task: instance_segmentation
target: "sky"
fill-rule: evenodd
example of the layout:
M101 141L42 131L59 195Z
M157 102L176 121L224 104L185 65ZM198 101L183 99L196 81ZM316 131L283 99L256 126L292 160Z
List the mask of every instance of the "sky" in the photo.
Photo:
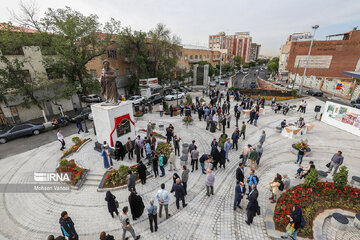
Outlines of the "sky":
M163 23L175 34L181 38L183 44L189 44L203 46L208 46L208 36L223 31L230 35L236 32L250 32L253 42L261 44L260 54L267 56L278 56L281 45L285 43L288 36L294 32L312 32L311 25L321 25L316 33L315 39L319 40L324 39L326 35L342 33L352 30L356 26L360 26L360 0L264 0L249 1L239 0L111 0L62 0L58 1L52 0L36 0L39 10L39 18L49 8L62 8L68 6L81 12L85 15L94 14L98 15L100 22L104 23L112 17L121 21L123 27L128 26L135 30L147 31L155 27L157 23ZM19 0L9 1L1 0L0 17L0 22L7 22L11 20L10 10L19 11ZM27 4L30 1L24 0Z

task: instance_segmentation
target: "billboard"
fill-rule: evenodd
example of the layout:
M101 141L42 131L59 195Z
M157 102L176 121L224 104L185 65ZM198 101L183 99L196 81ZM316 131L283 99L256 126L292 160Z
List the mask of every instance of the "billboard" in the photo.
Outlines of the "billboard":
M338 104L333 102L327 101L325 105L324 112L322 118L323 122L341 129L349 132L358 136L360 136L360 109L353 108L349 106Z
M297 55L294 64L294 68L298 68L297 67L301 68L305 68L307 64L307 68L324 68L328 69L330 66L332 59L333 56L331 55L311 55L309 58L309 60L307 60L308 56L306 55Z

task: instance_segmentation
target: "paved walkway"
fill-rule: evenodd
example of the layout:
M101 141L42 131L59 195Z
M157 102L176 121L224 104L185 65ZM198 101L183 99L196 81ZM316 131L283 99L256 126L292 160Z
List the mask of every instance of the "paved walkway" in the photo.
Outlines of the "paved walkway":
M240 141L239 151L232 150L229 155L230 160L225 169L220 169L215 172L215 195L210 197L205 195L205 177L200 170L190 173L188 185L188 195L186 199L188 206L184 209L177 210L175 206L175 199L172 194L169 209L172 216L167 220L159 219L159 229L157 233L150 233L147 213L135 221L131 221L137 234L141 234L144 239L269 239L265 227L263 215L256 217L252 226L245 225L246 211L238 209L234 212L233 207L235 180L235 170L239 162L240 149L246 144L254 144L258 142L262 130L266 130L267 138L264 144L264 152L259 169L256 174L260 177L259 192L259 202L262 210L266 209L269 202L270 193L268 189L268 183L276 173L288 173L293 183L297 167L294 163L296 156L290 152L291 144L296 141L282 137L275 129L284 118L289 122L295 121L302 115L307 122L315 124L313 131L303 137L308 139L313 152L312 157L304 157L304 165L313 160L318 169L325 170L325 165L337 150L342 150L345 158L345 163L349 168L349 177L360 171L360 166L358 162L359 151L357 146L359 138L351 134L325 124L314 119L315 114L312 110L317 105L325 104L313 98L308 98L308 111L305 115L297 112L291 112L285 117L281 113L275 114L267 107L265 116L260 116L258 127L247 125L247 136L245 141ZM119 220L111 218L106 205L104 192L97 192L97 187L92 185L85 185L80 190L67 193L0 193L0 239L45 239L49 234L60 235L60 228L58 222L61 212L66 210L73 220L81 239L98 240L100 231L105 231L120 239L122 233ZM28 183L32 181L34 172L52 172L56 167L61 153L59 149L59 142L55 141L43 146L5 159L1 161L0 176L0 183ZM145 128L148 120L167 126L170 122L174 125L176 134L181 137L183 142L189 143L194 139L201 153L209 152L211 139L220 137L220 132L212 133L205 130L205 121L198 122L197 115L193 116L195 120L193 125L187 126L183 125L182 118L165 116L161 119L157 113L152 113L136 122L136 129ZM103 174L101 155L93 150L93 142L90 142L78 153L71 156L81 165L91 170L90 174ZM137 190L142 197L146 206L155 196L161 183L165 182L166 188L170 190L172 183L172 175L167 166L166 177L162 178L150 178L145 185L137 184ZM127 199L130 192L125 189L113 191L119 201L121 208L128 203ZM233 117L231 128L225 130L229 136L233 131L235 121ZM241 206L245 209L248 200L243 200ZM124 164L130 165L134 163L125 159ZM71 135L65 139L70 144ZM250 173L247 167L245 176ZM88 136L94 138L91 131Z

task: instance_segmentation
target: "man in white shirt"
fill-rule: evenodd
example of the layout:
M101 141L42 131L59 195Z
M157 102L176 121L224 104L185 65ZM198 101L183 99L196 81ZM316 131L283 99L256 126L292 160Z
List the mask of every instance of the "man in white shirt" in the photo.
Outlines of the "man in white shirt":
M170 216L170 214L168 212L168 206L170 198L170 193L166 190L165 189L165 185L163 182L161 185L161 189L157 192L156 197L158 201L160 206L159 212L159 216L161 219L162 211L163 206L165 209L166 218L167 220Z
M65 143L63 135L61 134L61 130L58 130L57 135L58 140L59 140L62 145L60 149L62 151L64 148L65 150Z
M307 112L306 111L307 104L305 100L302 104L302 107L301 112L303 113Z
M164 116L163 115L163 105L161 104L159 104L159 108L158 108L160 113L160 117Z

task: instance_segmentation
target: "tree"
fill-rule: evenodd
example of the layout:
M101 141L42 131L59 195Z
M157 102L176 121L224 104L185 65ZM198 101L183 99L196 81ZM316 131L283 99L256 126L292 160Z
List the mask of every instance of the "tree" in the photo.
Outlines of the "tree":
M42 51L53 53L57 58L46 58L44 64L46 68L53 68L62 73L71 85L77 88L78 93L88 93L99 89L99 84L97 80L91 77L85 66L93 59L104 54L111 42L115 34L120 33L120 22L113 19L103 25L99 23L97 15L93 14L86 16L79 12L67 7L64 9L53 9L49 8L45 13L45 17L40 19L36 19L37 9L35 6L26 6L22 3L20 6L21 11L20 15L13 14L13 18L26 27L30 27L37 30L37 34L34 34L35 41L41 44Z
M180 50L180 39L176 36L172 35L170 30L163 24L159 23L155 28L149 31L148 35L150 39L150 46L151 58L152 62L150 70L150 75L158 78L160 83L164 83L171 78L171 72L175 67L177 63L178 58L178 54Z
M149 71L150 66L149 55L149 51L148 44L146 39L147 35L145 32L139 31L133 31L128 27L123 29L120 35L115 38L115 41L118 46L119 54L126 59L127 62L129 62L133 73L129 81L127 88L137 90L139 85L139 79L149 78Z
M225 72L229 72L233 71L233 67L229 64L227 63L223 65L222 66L222 71Z
M242 64L243 64L243 59L240 55L236 55L238 56L235 56L233 60L234 62L235 67L238 69L240 69Z
M333 177L334 183L335 183L335 187L339 189L343 189L347 186L348 182L348 171L346 166L341 166L339 172L335 173Z
M270 70L273 74L274 73L278 72L279 64L279 58L277 57L275 57L269 61L267 65L269 72Z

